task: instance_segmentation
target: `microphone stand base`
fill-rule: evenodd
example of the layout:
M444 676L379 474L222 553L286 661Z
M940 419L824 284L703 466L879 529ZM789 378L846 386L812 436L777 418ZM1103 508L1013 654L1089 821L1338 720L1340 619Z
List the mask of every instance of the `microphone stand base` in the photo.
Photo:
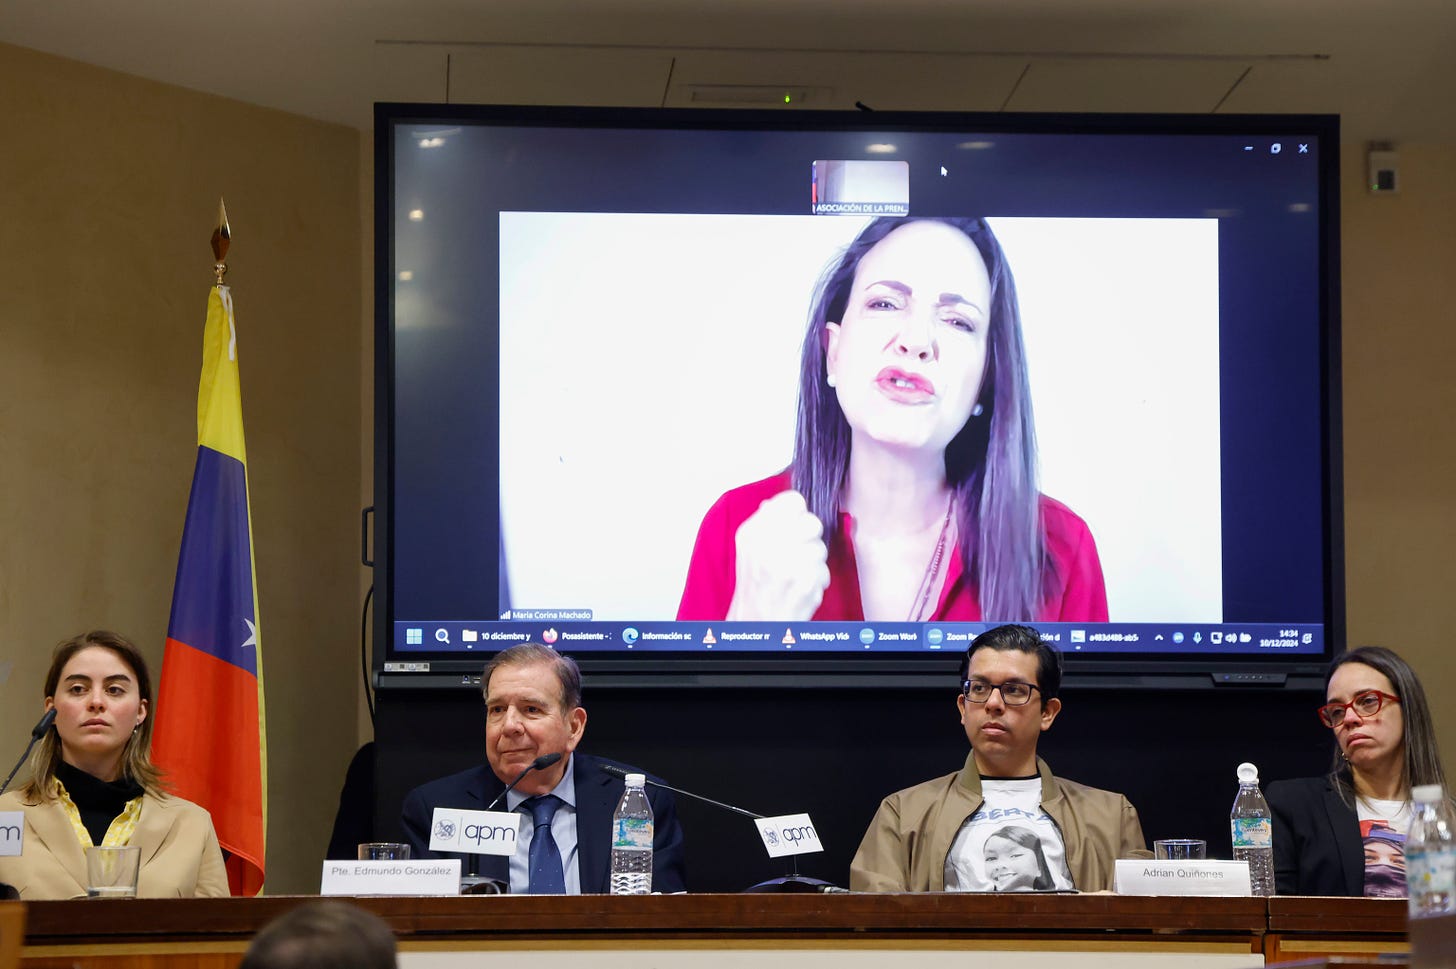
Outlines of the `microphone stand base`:
M462 876L460 894L464 895L495 894L509 894L508 885L496 879L477 875Z
M744 890L744 893L832 893L845 892L846 890L824 880L798 875L789 875L758 883Z

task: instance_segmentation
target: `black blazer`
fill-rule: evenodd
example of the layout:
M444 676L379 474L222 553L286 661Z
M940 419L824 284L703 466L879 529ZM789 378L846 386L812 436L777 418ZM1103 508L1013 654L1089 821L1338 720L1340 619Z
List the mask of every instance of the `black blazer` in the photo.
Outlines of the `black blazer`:
M486 764L418 786L405 799L400 820L414 858L461 858L462 873L469 872L474 858L478 874L509 884L509 857L438 852L428 850L433 813L436 806L483 811L506 787ZM578 853L577 858L581 888L584 894L605 894L609 892L611 819L624 790L624 781L599 769L607 763L635 773L637 769L576 752L570 755L577 803ZM673 794L649 784L646 792L654 814L653 892L669 893L686 891L683 851L683 833L675 813Z
M1271 810L1276 892L1280 895L1334 896L1362 896L1364 892L1364 850L1356 812L1341 797L1328 776L1272 782L1264 793Z

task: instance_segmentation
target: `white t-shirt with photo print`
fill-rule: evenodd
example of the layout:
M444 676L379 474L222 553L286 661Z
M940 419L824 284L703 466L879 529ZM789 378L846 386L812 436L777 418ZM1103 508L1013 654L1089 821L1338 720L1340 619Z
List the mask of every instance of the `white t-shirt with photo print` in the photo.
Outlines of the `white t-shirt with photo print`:
M1074 889L1060 832L1052 818L1040 808L1042 782L1039 776L1013 779L982 779L983 803L959 830L945 862L945 890L965 892L994 892Z
M1369 897L1403 898L1407 895L1405 860L1405 842L1412 815L1412 805L1410 801L1380 799L1359 797L1357 801L1357 816L1362 840L1364 863L1364 896Z

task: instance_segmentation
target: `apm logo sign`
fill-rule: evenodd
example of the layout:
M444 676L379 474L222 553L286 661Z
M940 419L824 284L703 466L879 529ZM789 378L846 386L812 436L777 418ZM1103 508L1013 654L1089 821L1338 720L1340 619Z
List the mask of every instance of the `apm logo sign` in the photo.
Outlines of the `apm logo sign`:
M13 856L19 856L22 852L24 825L24 812L0 812L0 857Z
M797 814L755 820L769 857L778 857L823 851L823 846L808 814Z
M462 834L462 844L473 846L478 851L480 846L488 842L501 842L508 845L513 853L519 829L519 820L511 824L465 824Z
M524 815L508 812L488 812L441 808L436 808L432 818L431 837L429 847L432 851L455 852L509 856L514 854L519 831Z

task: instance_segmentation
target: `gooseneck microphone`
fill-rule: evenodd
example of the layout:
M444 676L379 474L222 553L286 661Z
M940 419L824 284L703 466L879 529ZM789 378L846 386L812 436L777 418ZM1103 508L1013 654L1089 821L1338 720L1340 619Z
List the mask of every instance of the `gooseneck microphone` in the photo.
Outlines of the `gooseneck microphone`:
M0 794L4 793L13 778L30 754L34 746L46 733L55 721L57 713L56 708L52 707L42 717L32 730L30 740L21 757L0 787Z
M491 803L485 810L490 811L495 809L507 795L530 772L546 768L558 762L564 756L559 752L540 755L529 765L521 771Z
M766 816L666 784L647 777L645 783L715 806L755 820L764 819ZM604 772L624 780L629 772L622 768L611 764L601 764L600 769Z
M744 891L750 892L843 892L847 890L827 882L798 875L797 856L790 855L788 860L790 875L757 884ZM645 783L677 794L727 810L751 819L762 820L768 816L763 815L646 777ZM599 769L612 776L624 779L629 772L621 767L611 764L601 764Z
M533 771L549 767L561 760L563 755L560 751L541 755L519 773L491 803L485 810L493 811L506 797L526 775ZM470 854L466 878L478 878L479 855Z

